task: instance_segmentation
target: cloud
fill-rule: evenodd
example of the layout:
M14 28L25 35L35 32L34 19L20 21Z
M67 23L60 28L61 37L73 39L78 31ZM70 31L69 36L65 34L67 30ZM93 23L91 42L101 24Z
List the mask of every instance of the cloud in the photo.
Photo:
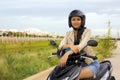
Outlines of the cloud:
M110 24L112 28L116 28L120 26L119 21L118 23L119 18L118 18L120 15L120 14L100 14L93 12L95 13L86 13L86 26L91 27L94 29L95 28L99 28L97 29L102 28L106 29L108 26L108 21L109 21L112 23Z
M62 18L60 17L42 17L28 16L15 16L13 17L14 16L11 17L6 16L8 17L2 17L1 15L1 20L0 24L1 28L3 28L8 29L8 30L12 28L12 29L15 28L19 30L20 31L26 28L31 28L31 27L40 29L41 30L52 32L56 32L57 30L57 33L65 32L65 29L66 31L68 27L66 26L68 26L67 23L67 18L66 20L63 16ZM62 31L59 31L60 30Z
M81 9L81 10L86 12L86 13L90 12L94 12L102 14L106 13L109 14L115 13L113 14L120 12L119 7L120 7L119 4L120 1L118 0L90 0L92 1L86 0L75 0L77 1L69 0L49 0L51 1L45 0L16 0L18 1L14 0L2 0L0 4L0 9L1 15L8 15L15 16L13 15L24 16L28 15L33 16L56 16L54 15L59 16L63 16L68 14L65 13L69 13L71 10L76 9ZM112 7L111 5L112 3Z
M86 13L86 26L87 26L94 29L95 28L103 28L107 27L107 23L109 19L108 15L106 14L100 14L102 15L95 13Z
M118 0L75 0L77 1L69 0L31 0L0 0L0 28L10 29L14 29L21 30L31 27L37 28L38 29L47 31L51 32L62 33L62 34L66 32L69 28L68 27L68 21L67 21L70 11L74 9L79 9L85 13L86 15L86 26L91 29L93 30L96 29L107 29L107 23L109 19L111 22L111 27L115 29L119 27L120 25L119 23L120 19L119 20L120 12L120 4L119 6L120 1Z

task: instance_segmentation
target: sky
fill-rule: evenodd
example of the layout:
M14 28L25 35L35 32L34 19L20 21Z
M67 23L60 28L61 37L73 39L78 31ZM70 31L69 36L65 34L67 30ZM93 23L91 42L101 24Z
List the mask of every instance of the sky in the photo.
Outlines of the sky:
M110 26L112 33L112 35L117 36L115 35L120 34L120 27L119 29L120 23L120 4L120 0L0 0L0 29L11 30L24 31L22 30L31 29L45 31L56 34L64 35L69 29L68 24L68 16L71 11L75 9L78 9L82 11L86 16L86 22L85 26L90 29L91 29L92 33L92 35L101 35L106 34L108 27L108 21L112 22L111 23Z

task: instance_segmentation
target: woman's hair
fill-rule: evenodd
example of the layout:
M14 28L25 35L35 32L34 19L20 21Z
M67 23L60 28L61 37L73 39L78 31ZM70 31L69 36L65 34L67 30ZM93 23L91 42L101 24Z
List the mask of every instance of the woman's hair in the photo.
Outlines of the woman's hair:
M71 26L74 30L78 30L77 39L78 40L75 40L74 44L79 44L83 31L84 33L84 29L85 29L87 28L83 26L85 26L85 16L83 12L79 10L74 10L70 12L68 19L68 24L70 28ZM79 28L80 29L77 29L73 27L71 22L71 18L75 16L77 16L81 18L82 22Z

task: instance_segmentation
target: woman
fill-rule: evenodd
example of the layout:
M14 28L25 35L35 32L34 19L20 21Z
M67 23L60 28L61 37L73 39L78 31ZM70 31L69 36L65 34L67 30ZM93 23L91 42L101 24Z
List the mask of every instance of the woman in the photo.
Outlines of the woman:
M73 54L77 54L79 52L86 46L88 41L89 41L91 32L90 31L90 30L85 27L84 28L85 22L85 15L79 10L73 10L69 15L68 21L69 27L71 27L74 29L71 31L66 32L66 34L64 38L61 42L59 46L59 49L62 50L67 50L65 54L61 57L59 63L61 67L65 66L67 60L69 55ZM99 64L98 60L95 60L92 62L86 59L85 61L87 65L81 69L83 70L80 71L80 75L78 76L78 80L86 78L95 77L95 76L98 71L100 65ZM96 56L90 51L92 50L88 47L87 47L83 50L86 51L89 55Z

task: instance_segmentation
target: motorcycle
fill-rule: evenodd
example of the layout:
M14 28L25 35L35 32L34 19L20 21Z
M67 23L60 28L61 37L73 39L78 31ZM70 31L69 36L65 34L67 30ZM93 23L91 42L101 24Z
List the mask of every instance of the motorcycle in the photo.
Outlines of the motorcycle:
M78 80L78 76L79 76L81 68L85 61L83 61L87 58L91 60L92 58L92 60L97 59L97 57L88 55L87 54L85 51L82 51L78 54L73 54L69 56L67 62L66 61L66 66L61 68L58 64L49 75L47 78L47 80ZM113 76L112 75L113 68L111 62L109 60L105 60L101 62L100 63L100 67L98 72L96 76L97 77L94 77L86 79L81 79L84 80L115 80L115 77ZM97 46L98 44L98 42L94 40L90 40L88 41L86 46ZM64 53L63 51L57 49L57 52L52 54L52 56L49 56L49 58L55 55L56 55L60 58L63 54L64 56L63 52ZM56 41L51 40L50 43L51 44L57 48L58 47L56 43L54 42Z

